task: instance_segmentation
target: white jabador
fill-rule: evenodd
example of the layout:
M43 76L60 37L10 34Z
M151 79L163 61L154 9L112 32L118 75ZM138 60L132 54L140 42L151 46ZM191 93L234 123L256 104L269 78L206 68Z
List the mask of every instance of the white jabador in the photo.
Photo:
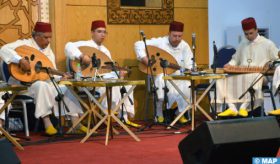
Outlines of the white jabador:
M70 58L71 60L78 59L82 53L79 49L80 46L87 46L95 48L99 50L105 54L113 61L111 57L110 51L103 45L98 45L92 40L86 40L88 41L68 42L65 47L65 52L66 56ZM120 87L113 87L112 90L112 107L114 107L121 99ZM128 99L127 98L124 102L125 109L123 110L126 112L131 116L129 117L134 117L135 113L134 108L134 104L132 104L130 103ZM111 72L109 73L103 74L103 78L106 79L116 79L118 78L115 72ZM100 88L95 88L97 89L95 90L101 94L105 93L105 87L98 87ZM107 107L107 99L104 99L102 102L102 107L103 105L106 109ZM131 99L133 103L134 103L133 98L133 91L129 96ZM128 91L131 87L132 86L125 86L126 90Z
M46 116L52 113L53 108L56 116L58 115L58 104L55 99L57 92L51 81L47 81L37 81L33 83L29 88L28 86L28 91L26 95L33 97L35 102L35 117L37 118ZM0 56L7 64L14 63L19 63L20 57L15 50L18 47L24 45L32 47L40 51L49 58L49 59L53 64L56 70L55 57L49 45L46 49L41 49L37 44L33 38L28 39L20 40L15 42L7 44L2 47ZM69 115L74 116L78 116L78 113L83 113L80 105L78 101L70 92L65 85L59 85L61 90L64 95L64 101L71 112L65 112ZM20 84L19 82L12 77L11 76L8 82L10 84ZM64 111L63 109L62 107L62 111Z
M250 41L245 38L240 44L236 52L232 57L228 64L234 66L256 66L263 67L267 62L272 61L278 59L278 51L279 51L273 42L269 40L262 36L258 36L254 41ZM257 77L261 75L260 73L254 73L252 74L244 74L231 76L225 79L219 80L217 82L217 103L221 103L225 102L228 103L230 108L233 108L233 110L237 110L236 106L232 103L244 103L239 107L247 109L247 108L250 103L250 94L248 93L240 100L238 99L246 90L251 84L253 82L257 79ZM254 87L255 92L255 96L256 102L259 102L263 99L262 88L263 79L261 79Z
M149 40L146 40L147 45L150 45L155 46L162 49L166 51L174 57L179 65L184 68L191 69L192 67L192 61L193 55L191 50L189 46L186 42L182 40L177 47L172 47L172 46L169 42L169 37L167 36L163 36L165 37L153 38ZM167 86L169 90L168 95L168 107L166 108L170 108L174 102L177 102L179 112L182 112L186 107L188 105L182 97L176 90L169 82L167 82ZM164 86L163 73L162 74L156 75L155 78L155 84L157 88L157 92L159 100L164 98L164 89L163 91ZM141 61L141 59L147 56L146 54L144 42L142 41L137 41L135 44L135 50L137 57L138 60ZM190 81L180 80L173 80L176 84L187 97L190 97L190 91L189 87L190 85ZM180 69L172 74L170 75L180 75Z

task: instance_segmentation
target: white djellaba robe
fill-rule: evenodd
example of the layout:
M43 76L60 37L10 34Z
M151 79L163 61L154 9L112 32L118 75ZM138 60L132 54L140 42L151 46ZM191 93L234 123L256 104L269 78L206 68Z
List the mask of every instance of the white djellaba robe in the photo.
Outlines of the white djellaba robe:
M153 38L149 40L145 40L147 45L155 46L166 51L174 57L179 65L180 66L184 68L191 69L192 67L192 62L193 54L190 47L189 46L186 42L182 40L177 47L172 47L172 46L169 42L169 37L167 36L163 36L165 37ZM171 108L172 104L175 102L177 102L179 112L181 112L186 108L188 104L172 85L168 82L167 81L167 86L169 90L168 95L168 104L167 108ZM156 75L155 78L155 84L158 89L157 90L157 94L159 99L164 99L164 89L163 91L164 86L163 73L162 74ZM190 81L184 80L174 80L175 83L188 98L190 98L190 91L189 87L190 85ZM137 41L135 44L135 50L137 57L137 58L140 62L142 58L146 56L145 46L143 41ZM180 75L180 70L177 70L177 71L169 75Z
M273 42L269 40L262 36L258 36L254 41L250 41L244 38L240 44L236 52L232 57L228 64L234 66L256 66L263 67L267 62L272 61L278 59L278 51L279 51ZM217 103L223 103L224 101L229 104L229 108L233 108L233 110L237 110L236 105L238 103L242 103L240 107L247 109L250 104L250 95L248 92L242 99L238 99L247 89L261 74L259 73L252 73L250 74L246 74L234 75L230 76L225 79L217 80ZM255 99L256 101L255 106L260 105L261 101L263 97L262 89L263 79L262 79L253 87L255 91Z
M105 54L113 61L109 50L103 45L98 45L92 40L88 40L86 41L68 42L65 47L65 52L66 56L72 60L79 58L82 53L79 49L80 46L87 46L95 48L99 50ZM129 100L130 99L125 99L124 104L124 114L128 113L130 117L134 117L135 113L134 109L133 92L129 95L129 96L133 103L132 105ZM114 108L114 106L118 104L118 103L121 99L120 87L118 86L112 88L112 108ZM102 74L104 79L117 79L118 77L115 72L111 71L113 72ZM106 89L105 87L99 87L95 90L101 94L105 93ZM105 98L102 102L102 106L105 107L106 110L107 106L107 99ZM132 86L125 86L126 90L128 91L131 87Z
M57 92L50 80L46 81L37 81L31 84L28 88L26 95L30 96L30 97L34 98L35 104L35 117L37 118L44 117L52 113L52 108L56 116L58 116L58 104L55 100ZM7 64L14 63L19 63L20 57L15 50L18 47L24 45L32 47L40 51L45 55L46 55L56 69L55 57L49 45L46 49L41 49L37 44L33 38L29 38L31 39L18 40L15 42L7 44L2 47L0 56ZM64 95L64 101L69 109L70 113L66 111L62 108L62 113L64 110L67 115L75 116L79 116L77 115L83 113L79 102L78 101L67 88L67 87L63 85L59 85L61 90ZM10 77L8 83L9 84L20 84L20 82L16 80L12 77Z

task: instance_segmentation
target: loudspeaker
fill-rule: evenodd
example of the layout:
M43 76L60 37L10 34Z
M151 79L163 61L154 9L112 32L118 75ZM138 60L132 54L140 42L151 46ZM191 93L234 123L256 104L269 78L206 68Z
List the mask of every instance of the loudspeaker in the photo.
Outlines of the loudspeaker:
M21 163L19 159L13 150L11 143L6 140L5 138L1 138L0 141L0 163L3 164L17 164Z
M182 159L185 164L227 164L248 163L252 163L252 157L276 157L279 148L280 138L280 130L277 121L274 117L260 117L258 118L248 118L225 120L204 122L179 143L179 149Z

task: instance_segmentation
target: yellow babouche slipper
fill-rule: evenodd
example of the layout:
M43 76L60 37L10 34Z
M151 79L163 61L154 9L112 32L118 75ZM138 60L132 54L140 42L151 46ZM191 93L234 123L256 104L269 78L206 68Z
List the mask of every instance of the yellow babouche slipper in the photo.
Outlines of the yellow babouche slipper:
M141 127L141 125L134 123L128 120L126 120L125 123L130 126L137 128Z
M183 124L189 121L184 117L186 116L182 116L179 120L180 123Z
M58 132L57 131L53 126L54 125L52 125L48 126L45 130L45 133L48 135L54 135Z
M248 111L246 109L242 108L241 108L238 113L239 116L243 117L247 117L248 115Z
M219 117L223 117L236 116L238 115L238 112L231 109L227 109L227 110L223 112L218 114Z
M82 125L81 125L79 129L81 132L86 133L87 133L88 129L88 128Z
M276 110L271 111L267 114L272 115L276 115L274 116L279 115L280 115L280 109L278 109Z
M163 123L164 121L164 117L162 116L158 116L157 119L158 123Z

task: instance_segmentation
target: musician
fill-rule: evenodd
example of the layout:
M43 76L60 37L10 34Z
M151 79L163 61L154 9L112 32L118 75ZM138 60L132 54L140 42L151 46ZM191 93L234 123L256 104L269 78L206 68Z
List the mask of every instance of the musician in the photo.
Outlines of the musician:
M182 40L184 28L184 24L180 22L175 21L169 24L169 32L167 36L157 38L153 38L149 40L146 40L147 45L155 46L162 49L166 51L170 54L175 58L177 62L182 68L191 69L192 65L192 60L193 56L192 52L188 43ZM155 84L157 88L157 92L158 98L156 113L158 122L161 123L164 121L162 110L162 106L164 98L164 89L163 91L164 86L163 73L155 76ZM173 103L177 102L179 112L177 114L185 109L188 104L187 104L183 98L171 85L172 84L166 83L169 90L168 95L168 99L169 103L167 108L170 108ZM144 64L148 66L148 58L146 54L144 43L143 41L137 41L135 44L135 50L138 60ZM187 97L190 97L190 89L189 91L190 81L182 81L176 80L175 83L183 92ZM186 123L187 119L183 116L178 120L182 123ZM179 70L171 75L176 75L181 74Z
M37 22L33 30L32 34L32 38L28 39L18 40L12 43L7 44L2 47L0 57L8 64L13 63L17 64L24 72L30 71L31 69L29 61L17 54L18 53L14 50L18 47L24 45L32 47L42 52L52 63L56 69L55 56L52 51L49 44L51 40L52 34L51 24L42 22ZM33 83L28 87L28 91L26 94L34 99L35 105L35 118L42 118L44 123L45 129L45 133L48 135L53 135L57 133L57 131L52 124L49 116L52 112L53 109L57 115L58 107L58 103L54 100L57 95L57 91L49 79L48 81L37 81ZM68 107L70 111L67 115L70 115L72 122L78 119L78 114L82 113L81 107L78 101L65 86L60 86L60 88L64 94L64 100ZM16 80L12 77L10 77L8 83L11 84L20 84L20 82ZM87 129L84 125L79 125L78 129L86 133ZM67 73L61 78L68 78Z
M275 70L273 78L273 86L272 84L273 91L274 93L278 93L278 96L279 96L280 82L280 66L278 65ZM270 115L272 115L279 116L280 114L280 109L278 108L277 110L273 110L267 113ZM278 100L279 97L278 97L277 97Z
M223 67L238 66L244 66L248 67L255 66L262 66L266 68L268 67L268 62L273 61L278 59L280 55L279 51L273 42L258 34L257 24L254 18L250 17L245 19L241 22L244 34L246 38L242 41L238 47L236 53L232 57L232 59ZM221 117L230 116L236 116L238 115L244 117L248 117L248 107L250 103L250 98L249 94L246 94L240 107L238 112L235 102L239 102L238 98L248 87L260 74L256 73L254 74L240 75L241 78L229 77L233 79L228 79L227 83L234 91L231 96L228 92L227 99L226 99L229 108L223 112L217 115ZM262 85L262 80L254 86L256 100L262 100L262 93L261 89ZM222 92L225 92L224 88L222 88ZM240 94L233 94L238 93Z
M87 46L95 48L99 50L105 54L113 61L109 50L103 45L103 41L105 40L107 32L106 29L106 25L104 21L102 20L96 20L92 22L91 27L91 39L86 41L70 42L67 43L65 47L65 52L66 56L73 60L75 59L79 59L80 60L82 65L89 65L91 61L92 62L91 58L87 55L83 54L82 53L79 49L80 46ZM127 124L134 127L138 127L141 126L137 124L132 122L128 119L128 113L130 117L133 117L134 115L133 92L129 96L132 102L132 104L127 98L124 103L123 121ZM112 90L113 94L112 95L112 107L118 103L121 100L120 87L113 87ZM102 77L105 79L117 79L118 77L115 72L111 71L113 72L107 73ZM104 87L100 87L95 90L102 94L106 92ZM107 106L107 101L105 98L102 102L102 106ZM121 78L125 75L124 72L120 71L119 75L120 73ZM119 113L119 117L121 117L122 113L120 111ZM131 87L126 87L127 91Z

